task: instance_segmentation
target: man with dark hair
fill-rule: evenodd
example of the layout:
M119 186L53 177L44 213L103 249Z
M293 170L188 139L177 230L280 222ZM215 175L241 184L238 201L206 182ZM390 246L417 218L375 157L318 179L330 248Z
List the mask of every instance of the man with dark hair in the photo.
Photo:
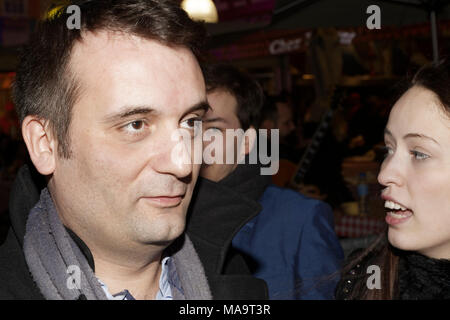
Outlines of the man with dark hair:
M261 113L260 126L258 127L265 129L278 129L279 131L280 143L287 143L286 139L295 131L295 126L292 107L290 102L288 96L284 94L280 94L280 95L268 97L266 102L263 107Z
M239 164L243 157L247 157L256 143L256 130L263 101L263 93L258 83L248 75L231 66L221 65L210 65L204 73L207 89L207 96L211 107L204 119L204 130L220 131L224 136L226 130L235 130L244 129L246 134L241 141L223 145L223 155L233 152L237 161L233 164L224 164L216 163L202 166L200 173L201 177L196 187L192 203L190 221L194 222L198 220L210 225L220 224L224 227L220 233L204 229L203 237L217 243L232 243L233 249L246 257L254 275L266 281L271 299L333 299L335 286L338 280L336 276L343 258L343 252L333 228L333 214L330 207L324 202L308 198L294 191L277 187L271 184L271 176L260 175L260 164L249 164L248 159Z
M14 89L14 97L21 123L23 137L34 167L21 168L13 188L10 201L11 228L6 241L0 249L0 298L13 299L209 299L264 298L265 283L254 280L254 291L247 291L245 287L229 286L218 271L210 276L200 261L209 259L210 249L197 245L203 256L199 257L190 239L185 233L186 214L200 167L194 163L189 147L199 139L197 124L208 109L204 79L197 59L205 34L203 26L189 19L186 13L172 0L97 0L93 1L72 1L81 9L81 29L69 30L66 25L68 6L63 6L40 25L22 54ZM180 146L178 137L181 131L189 137L175 157L173 149Z

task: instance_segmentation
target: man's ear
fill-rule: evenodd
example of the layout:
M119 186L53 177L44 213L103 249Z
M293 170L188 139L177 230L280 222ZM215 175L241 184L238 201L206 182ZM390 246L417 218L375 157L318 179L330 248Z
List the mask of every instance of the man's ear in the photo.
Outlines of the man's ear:
M245 131L244 138L242 141L241 149L241 155L245 156L251 152L255 144L257 135L256 130L252 125L250 128Z
M57 152L56 147L57 145L53 135L51 132L48 120L44 120L34 116L27 116L22 123L22 134L32 161L38 172L43 175L49 175L53 173L55 169Z

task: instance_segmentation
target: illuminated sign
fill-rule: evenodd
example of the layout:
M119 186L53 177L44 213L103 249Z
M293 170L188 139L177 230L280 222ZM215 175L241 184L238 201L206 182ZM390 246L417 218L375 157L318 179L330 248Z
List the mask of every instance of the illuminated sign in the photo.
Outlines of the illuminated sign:
M286 53L294 51L301 49L301 45L304 39L300 38L296 38L298 39L287 40L283 39L277 39L271 42L269 48L269 50L270 54L274 55Z
M24 17L28 16L28 0L4 0L0 2L1 6L0 8L1 16L6 17Z

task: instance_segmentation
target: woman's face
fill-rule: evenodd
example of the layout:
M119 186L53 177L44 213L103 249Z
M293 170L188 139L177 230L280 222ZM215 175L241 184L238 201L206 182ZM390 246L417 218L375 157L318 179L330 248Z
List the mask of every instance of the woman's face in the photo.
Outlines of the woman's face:
M450 259L450 118L445 112L436 95L429 90L415 86L406 92L395 104L390 114L384 137L387 150L387 154L377 180L386 187L381 194L385 202L386 214L386 221L389 226L388 237L391 244L400 249L417 251L429 257Z

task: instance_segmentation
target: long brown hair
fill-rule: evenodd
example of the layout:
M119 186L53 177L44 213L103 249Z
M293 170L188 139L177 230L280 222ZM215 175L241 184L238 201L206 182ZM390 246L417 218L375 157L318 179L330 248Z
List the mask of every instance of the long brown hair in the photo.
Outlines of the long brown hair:
M379 235L370 245L347 264L342 270L342 281L350 281L354 282L353 287L346 297L346 299L353 300L390 300L395 299L397 292L398 257L395 253L395 249L390 245L387 239L387 227L386 231ZM376 265L380 267L381 273L380 275L381 289L373 290L369 290L366 285L367 276L364 269L361 273L354 275L350 274L351 270L357 269L359 265Z
M365 279L366 275L353 278L354 284L352 290L348 294L347 299L376 300L390 300L398 298L398 282L399 256L401 251L390 245L387 238L387 227L386 230L367 248L343 268L342 273L343 277L342 281L352 281L349 272L360 264L370 264L379 266L381 271L381 289L373 290L368 289ZM433 92L438 98L445 113L450 116L450 59L445 59L437 64L430 64L421 68L408 83L406 86L402 86L402 94L414 86L420 86Z

